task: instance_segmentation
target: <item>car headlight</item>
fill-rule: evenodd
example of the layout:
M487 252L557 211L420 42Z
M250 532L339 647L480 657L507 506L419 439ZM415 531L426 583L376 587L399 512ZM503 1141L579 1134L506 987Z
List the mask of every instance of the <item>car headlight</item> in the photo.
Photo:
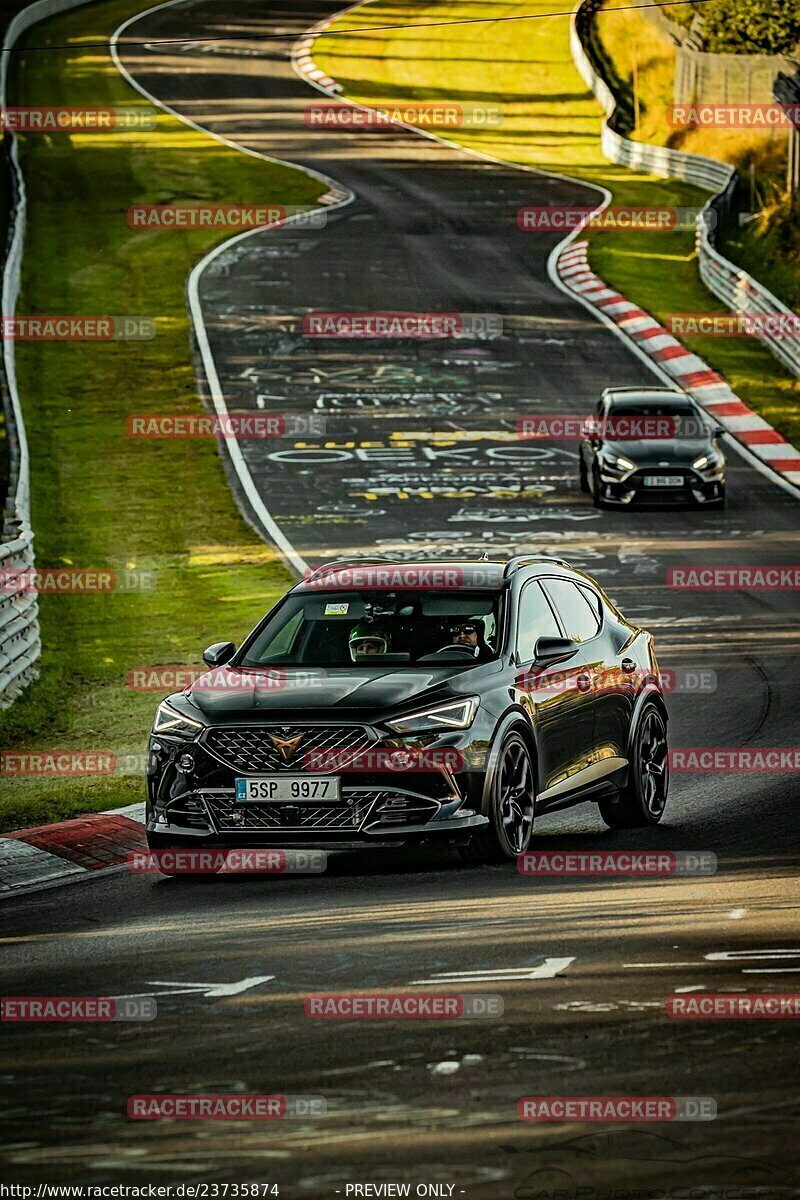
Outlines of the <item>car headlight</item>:
M626 457L622 455L606 454L604 457L604 464L618 470L629 472L636 469L636 464Z
M464 729L472 725L479 703L477 697L470 697L460 701L428 709L386 722L390 728L400 733L418 733L432 730L451 729Z
M707 471L715 469L721 464L722 456L713 450L712 452L699 456L692 464L693 469L700 471Z
M194 720L180 713L166 702L162 702L158 707L153 727L153 732L159 734L168 734L189 739L194 738L203 727L202 723Z

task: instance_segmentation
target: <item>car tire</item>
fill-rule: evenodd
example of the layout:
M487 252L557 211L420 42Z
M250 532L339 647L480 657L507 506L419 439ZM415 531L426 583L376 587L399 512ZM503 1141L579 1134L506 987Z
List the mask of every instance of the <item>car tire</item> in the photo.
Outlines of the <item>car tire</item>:
M723 487L721 494L717 497L711 500L705 501L695 502L694 508L703 509L719 510L725 508L726 498L725 488Z
M596 465L594 465L592 470L590 490L594 507L600 509L604 507L601 495L601 485L599 477L599 473Z
M591 492L586 465L582 455L581 454L579 462L579 484L581 492L587 494Z
M511 731L504 739L499 752L492 782L489 813L489 825L477 832L459 851L463 860L470 863L495 863L514 860L528 848L533 825L535 804L535 776L533 758L527 743L519 732Z
M600 814L610 828L636 828L656 825L662 818L667 801L669 781L668 743L665 717L659 707L651 701L647 701L642 708L633 739L628 782L623 790L613 800L601 800L598 805Z

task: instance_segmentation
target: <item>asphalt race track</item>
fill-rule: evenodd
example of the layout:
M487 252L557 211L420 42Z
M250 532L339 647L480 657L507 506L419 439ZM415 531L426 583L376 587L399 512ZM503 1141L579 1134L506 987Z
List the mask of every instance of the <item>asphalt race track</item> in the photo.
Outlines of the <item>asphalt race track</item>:
M656 830L611 833L590 806L536 822L536 849L662 849L713 852L718 873L697 879L531 879L508 867L464 868L449 850L336 855L324 877L170 880L116 873L3 902L5 991L17 995L160 995L152 1024L16 1026L4 1052L7 1177L65 1183L276 1182L284 1197L336 1197L351 1183L444 1184L468 1198L585 1196L654 1197L715 1186L697 1195L780 1197L799 1194L797 1032L790 1020L682 1021L665 1016L665 998L679 992L793 991L800 971L797 776L790 773L674 774L667 817ZM661 667L714 673L716 689L671 694L671 746L788 747L796 743L798 604L793 592L680 592L666 586L669 566L796 563L800 502L729 451L728 507L722 512L598 512L578 489L574 443L521 442L514 436L521 414L585 412L604 386L655 382L651 373L616 338L550 283L545 261L557 238L519 232L515 214L522 204L590 202L584 187L482 161L407 131L309 129L303 106L321 98L293 72L288 42L125 50L123 63L143 87L196 122L243 145L321 171L357 196L330 214L326 228L266 231L216 258L204 275L200 294L211 347L229 409L322 415L326 435L295 442L240 442L254 482L282 533L306 563L349 554L556 553L591 572L631 617L654 631ZM421 983L503 996L503 1017L465 1021L325 1021L304 1016L307 993L395 989ZM427 341L324 341L302 335L302 315L310 310L496 313L504 319L503 337ZM718 1119L663 1125L533 1125L516 1118L522 1095L713 1096ZM131 1094L189 1091L323 1096L328 1116L271 1122L131 1122L124 1113ZM139 39L255 33L264 22L297 36L339 7L297 2L270 9L244 0L163 7L139 19L124 36ZM226 996L221 985L269 977Z

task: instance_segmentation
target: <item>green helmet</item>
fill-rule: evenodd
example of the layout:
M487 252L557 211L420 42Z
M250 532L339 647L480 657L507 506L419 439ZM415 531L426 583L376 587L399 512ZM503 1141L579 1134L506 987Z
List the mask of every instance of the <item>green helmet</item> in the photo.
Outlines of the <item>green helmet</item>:
M386 654L389 649L389 635L382 629L367 622L356 625L351 631L348 639L350 655L353 662L372 654Z

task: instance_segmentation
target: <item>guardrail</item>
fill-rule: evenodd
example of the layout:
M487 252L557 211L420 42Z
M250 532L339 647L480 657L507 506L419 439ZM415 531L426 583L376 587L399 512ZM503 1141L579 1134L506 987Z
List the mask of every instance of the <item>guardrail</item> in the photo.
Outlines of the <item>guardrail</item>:
M570 47L575 66L605 112L600 145L607 159L624 166L645 170L660 177L684 181L714 193L697 218L696 242L700 277L706 287L732 311L741 314L779 314L790 320L796 320L796 314L749 274L721 254L715 244L715 232L720 222L729 214L739 177L732 165L708 157L636 141L620 134L614 127L617 110L616 98L595 67L588 49L590 20L599 7L599 0L580 0L571 17ZM800 377L800 340L781 338L766 331L758 337L794 376Z
M18 573L32 571L34 567L34 534L31 526L29 453L17 384L14 340L4 338L2 345L2 397L8 438L10 475L0 543L0 578L10 578L9 591L0 586L0 708L8 707L27 684L37 677L41 646L36 592L17 590L13 582ZM19 294L26 219L26 192L18 158L17 142L13 132L5 132L4 139L10 179L11 208L0 304L4 318L15 316ZM7 27L0 56L0 108L5 108L10 50L25 31L38 22L85 4L90 0L36 0L14 16Z
M23 688L38 675L38 662L41 652L41 643L38 619L38 606L35 592L4 593L0 599L0 706L8 707ZM33 533L27 528L15 539L0 544L0 572L14 578L22 572L27 573L33 566Z

